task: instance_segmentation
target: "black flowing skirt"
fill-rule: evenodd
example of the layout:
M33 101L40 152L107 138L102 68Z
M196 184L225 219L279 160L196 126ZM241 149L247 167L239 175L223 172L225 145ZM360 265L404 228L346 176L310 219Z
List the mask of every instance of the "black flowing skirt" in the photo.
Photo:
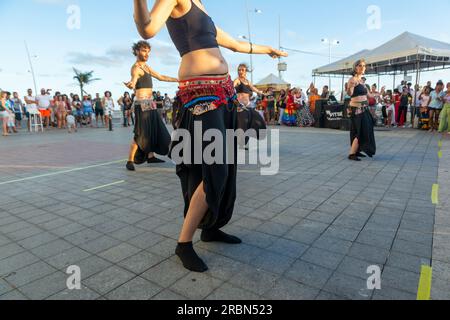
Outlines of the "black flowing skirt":
M185 204L184 215L187 215L190 205L191 199L201 183L203 182L206 199L209 208L199 228L204 230L219 229L228 224L232 217L234 209L236 198L237 156L237 137L228 141L224 139L220 142L223 146L223 160L222 164L215 163L211 164L206 164L202 158L202 164L195 164L194 159L194 122L202 122L202 136L207 130L212 129L220 131L223 137L226 137L226 130L237 130L237 111L234 103L230 102L228 105L224 105L215 110L204 113L200 115L195 115L188 110L183 110L180 117L179 128L187 130L192 138L191 149L191 154L192 160L188 163L182 163L177 165L176 172L181 182L182 191ZM173 142L171 148L170 155L173 160L172 151L181 143L183 148L188 147L188 144L181 139L181 141ZM227 162L227 152L224 150L233 151L234 158ZM202 152L209 146L211 142L201 142ZM201 137L195 136L195 139L203 139Z
M154 153L165 156L169 153L169 149L171 138L166 126L159 115L157 110L142 111L141 107L137 104L135 107L135 120L134 139L138 147L135 158L135 163L140 164L146 161L150 153Z
M370 157L373 157L376 153L376 144L374 132L374 121L372 116L369 110L365 110L365 111L358 115L352 114L351 119L351 128L350 132L351 140L351 146L356 138L358 139L360 148L360 150L366 154Z
M247 130L254 129L253 134L249 134L245 139L245 144L247 144L250 138L259 139L257 140L262 140L266 138L266 132L260 130L266 130L267 128L266 122L256 110L252 108L241 108L238 113L237 119L237 123L238 129L242 129L245 133Z

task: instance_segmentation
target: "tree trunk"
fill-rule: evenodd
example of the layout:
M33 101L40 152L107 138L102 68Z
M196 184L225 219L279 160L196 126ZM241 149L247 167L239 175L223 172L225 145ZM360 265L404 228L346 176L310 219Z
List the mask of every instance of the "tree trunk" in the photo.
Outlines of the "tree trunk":
M80 83L81 94L80 99L82 101L83 101L83 97L84 93L83 95L84 89L84 87L82 83Z

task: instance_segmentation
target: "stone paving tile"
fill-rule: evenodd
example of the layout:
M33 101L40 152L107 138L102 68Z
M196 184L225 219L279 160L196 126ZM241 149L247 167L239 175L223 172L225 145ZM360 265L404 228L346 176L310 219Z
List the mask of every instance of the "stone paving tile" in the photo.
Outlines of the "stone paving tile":
M46 263L40 261L33 264L16 271L12 274L9 275L4 278L6 280L11 284L18 288L54 273L58 270Z
M417 299L417 295L415 294L395 289L386 286L382 286L381 290L375 290L373 296L373 300L389 301L394 300L399 300L414 301Z
M296 261L293 265L285 274L286 277L311 287L322 289L330 277L333 273L333 271L307 262L301 261Z
M81 261L77 262L77 266L80 267L82 279L86 279L112 266L112 263L109 262L96 256L91 256ZM63 270L64 272L67 270Z
M314 248L322 249L336 253L344 255L348 253L352 245L352 242L338 239L324 235L312 244Z
M24 249L20 246L14 243L10 243L3 246L0 246L0 260L2 260L20 253L24 251Z
M0 295L0 301L23 301L30 300L19 291L17 290L13 290L15 291L10 291L10 292L3 295Z
M98 293L102 294L106 294L124 284L136 277L134 274L121 268L117 266L112 266L90 277L83 282L86 286Z
M174 301L187 300L187 298L178 294L173 292L173 291L167 289L165 290L164 290L151 299L151 300L155 300L160 301L158 300L167 301Z
M233 285L243 289L248 290L260 296L264 295L269 291L275 288L276 282L281 276L248 266L244 266L239 273L232 277L229 281Z
M142 251L118 263L119 266L136 274L141 274L166 260L166 259L155 254L146 251Z
M386 263L389 254L389 250L384 249L373 246L365 245L357 243L354 243L350 250L348 255L355 258L368 261L373 261L378 264L383 265Z
M121 243L119 240L112 238L108 236L103 236L101 237L96 239L79 245L80 248L93 254L97 254L103 251L105 251Z
M302 261L308 262L328 269L335 270L344 258L344 254L335 253L321 249L311 248L301 257Z
M105 251L98 253L98 256L113 263L117 263L133 255L138 253L142 249L139 249L126 243L122 243Z
M66 301L86 301L95 300L99 298L100 298L100 294L95 292L87 287L83 285L82 285L80 290L74 289L76 290L70 290L66 288L66 289L59 292L47 298L45 299L47 300Z
M61 272L55 272L55 273L28 284L20 288L20 291L28 297L33 300L42 300L47 298L61 291L66 288L67 275Z
M270 300L314 300L319 294L320 290L316 288L312 288L286 278L278 279L273 289L266 293L264 297Z
M149 300L159 293L163 290L163 288L143 278L137 277L119 287L105 296L109 300Z
M185 276L172 285L169 289L174 292L183 295L189 299L196 300L200 300L204 299L210 295L215 289L219 288L223 281L215 278L207 274L190 273Z
M389 266L386 266L383 271L381 279L382 281L382 285L390 287L396 289L408 292L413 294L417 293L420 275L419 273L412 272L393 267Z
M6 282L1 278L0 279L0 299L1 297L1 296L13 290L13 287Z
M167 260L157 265L140 275L146 279L165 288L169 288L171 286L177 281L189 273L186 269L184 269L181 265L169 260Z
M386 265L394 267L416 273L420 273L422 265L431 265L431 259L426 257L421 257L409 254L405 252L392 251L389 257Z
M358 278L338 273L334 273L329 280L325 286L323 290L336 295L345 297L349 299L356 300L370 300L373 292L367 289L367 279L365 280Z
M46 262L52 266L60 270L63 270L91 256L91 254L77 247L72 248L67 250L57 255L50 258L46 259Z
M296 259L300 258L304 253L308 250L309 246L298 242L280 238L279 237L270 247L266 248L272 252L287 256Z
M254 301L262 299L257 295L249 291L239 288L228 283L224 283L206 298L206 300L219 301Z
M2 260L0 260L0 276L4 276L7 275L12 272L15 271L39 261L38 257L28 252L23 252L19 254Z
M32 253L37 256L43 259L49 258L57 255L62 253L67 250L73 247L73 245L66 241L59 239L54 241L35 248L31 250Z

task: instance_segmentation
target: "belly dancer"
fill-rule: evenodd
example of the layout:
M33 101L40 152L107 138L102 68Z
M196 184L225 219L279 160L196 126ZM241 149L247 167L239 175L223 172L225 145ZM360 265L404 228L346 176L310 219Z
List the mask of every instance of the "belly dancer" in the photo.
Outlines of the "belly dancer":
M261 95L263 95L263 92L257 89L247 78L248 66L245 64L240 64L238 67L238 78L234 80L234 85L237 94L237 98L240 103L241 107L238 108L238 128L246 131L254 126L260 128L265 127L265 122L263 117L260 117L259 113L252 112L251 99L254 93ZM239 144L242 149L247 145L250 137L246 136L245 139L239 139ZM255 126L255 122L259 122ZM247 151L248 149L246 146L245 148Z
M374 121L369 109L368 98L368 91L362 78L366 70L366 64L365 60L361 59L354 64L353 71L353 76L348 83L348 93L351 97L350 105L351 115L351 149L349 157L349 160L356 161L361 161L361 158L367 157L360 152L363 151L367 156L372 157L376 154L376 145L374 133Z
M237 108L236 93L229 72L228 66L220 51L219 46L238 52L250 54L267 54L274 58L288 55L270 47L255 45L251 43L237 41L216 26L200 0L161 0L154 3L153 8L149 12L146 0L134 0L135 8L135 19L138 31L145 38L153 38L166 23L170 35L182 58L179 74L180 83L178 97L182 105L180 121L177 127L188 131L191 137L198 137L198 133L194 135L194 122L201 122L202 126L201 134L212 129L225 135L226 130L237 130ZM192 242L194 234L199 227L202 231L201 240L205 242L217 241L236 245L242 241L219 230L231 220L236 197L237 152L236 141L229 146L227 139L217 142L226 149L234 148L234 162L227 164L225 154L221 160L208 165L204 158L198 163L184 160L177 165L177 174L180 178L185 205L185 220L180 235L176 252L186 269L196 272L204 272L209 268L196 253ZM173 149L181 145L187 149L189 144L182 141L173 145ZM209 147L207 143L202 143L202 151Z
M151 48L150 44L145 41L141 41L133 45L133 52L137 59L131 70L131 81L124 84L130 89L134 90L135 94L134 102L131 109L135 111L135 121L134 138L131 145L128 162L127 161L126 168L131 171L135 171L135 164L140 165L147 161L149 163L162 163L165 161L156 158L154 154L165 155L169 154L169 147L171 139L170 135L157 110L155 102L153 100L153 84L152 77L164 82L178 82L178 79L158 74L147 65Z

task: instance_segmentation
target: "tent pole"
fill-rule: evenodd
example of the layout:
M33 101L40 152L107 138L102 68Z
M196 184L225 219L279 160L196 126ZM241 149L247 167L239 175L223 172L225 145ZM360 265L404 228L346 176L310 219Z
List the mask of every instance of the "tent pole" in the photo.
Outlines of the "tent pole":
M345 75L343 73L342 75L342 80L341 93L342 91L341 96L341 101L344 101L344 84L345 78L344 80Z
M393 84L393 89L395 89L396 85L396 71L394 71Z

